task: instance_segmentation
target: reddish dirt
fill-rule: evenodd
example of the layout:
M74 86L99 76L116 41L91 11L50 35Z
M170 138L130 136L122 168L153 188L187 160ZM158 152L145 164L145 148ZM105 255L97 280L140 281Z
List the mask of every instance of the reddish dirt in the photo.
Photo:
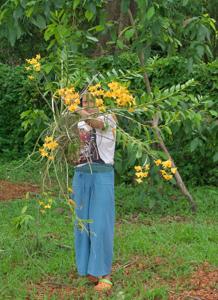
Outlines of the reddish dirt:
M76 288L71 285L61 284L49 281L46 281L35 284L29 287L30 293L30 295L26 297L26 300L32 300L34 296L34 300L44 300L45 298L50 300L54 298L57 299L62 300L66 300L75 299L74 296L77 299L84 299L85 291L86 293L86 288L84 287L80 287L76 289Z
M201 265L187 278L181 277L176 280L166 280L158 276L158 272L152 281L145 282L145 289L151 289L159 287L162 285L168 285L170 288L170 294L168 300L218 300L218 268L211 266L206 262ZM135 259L125 265L120 265L118 262L113 268L113 272L120 268L124 269L125 278L128 279L128 277L132 272L133 270L137 269L138 272L142 272L147 269L154 269L161 265L165 265L167 268L167 262L164 258L156 256L152 260L147 257L135 256Z
M40 188L35 185L27 183L12 183L8 181L2 180L0 180L0 201L3 201L15 199L21 199L25 198L27 192L31 192L38 193Z
M211 266L207 263L205 263L199 267L198 268L192 275L190 279L185 283L183 290L180 294L176 295L175 294L170 296L169 300L218 300L218 271L217 267L216 269ZM186 285L186 290L185 288ZM188 290L187 288L188 285Z

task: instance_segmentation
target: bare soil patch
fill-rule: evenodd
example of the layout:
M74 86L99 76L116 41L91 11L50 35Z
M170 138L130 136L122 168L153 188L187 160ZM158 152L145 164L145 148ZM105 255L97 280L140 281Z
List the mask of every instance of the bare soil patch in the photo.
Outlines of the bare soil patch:
M175 294L170 296L169 300L218 300L218 269L211 266L207 263L202 264L204 265L199 266L197 270L192 274L190 279L186 282L185 282L183 287L183 291L177 295Z
M45 298L51 300L49 299L53 299L55 296L55 299L63 300L78 299L84 299L84 296L86 291L85 287L73 287L73 285L61 284L54 282L51 281L51 279L48 281L43 281L39 283L30 285L29 288L29 292L30 290L29 296L26 297L26 300L32 300L34 296L34 300L44 300Z
M33 192L38 193L39 191L39 187L36 185L31 184L27 183L14 183L4 180L0 180L0 201L3 201L17 199L21 199L25 198L26 193L29 192Z

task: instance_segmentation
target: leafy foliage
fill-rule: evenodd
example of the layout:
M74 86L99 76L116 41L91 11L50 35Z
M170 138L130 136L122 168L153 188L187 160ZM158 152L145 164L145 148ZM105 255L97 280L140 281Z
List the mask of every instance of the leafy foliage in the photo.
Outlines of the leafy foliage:
M41 109L42 108L40 96L26 77L26 75L22 67L10 67L6 65L0 64L0 108L1 112L0 125L0 152L10 157L15 157L28 150L32 147L38 134L39 130L41 130L46 117ZM21 116L23 111L29 111L29 120L23 124L25 130L31 125L32 134L25 135L26 132L23 130ZM24 143L24 139L30 143L25 146ZM23 113L23 118L27 117L27 112L25 116ZM29 109L35 109L33 112Z

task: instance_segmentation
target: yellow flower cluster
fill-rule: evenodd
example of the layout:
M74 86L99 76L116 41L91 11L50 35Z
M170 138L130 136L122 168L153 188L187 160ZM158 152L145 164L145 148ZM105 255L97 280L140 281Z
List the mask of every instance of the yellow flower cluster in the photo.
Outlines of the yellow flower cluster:
M147 172L150 170L150 166L151 165L147 164L144 166L136 166L134 167L135 171L135 176L137 177L136 180L138 183L142 183L142 178L144 178L148 177L149 173Z
M177 170L177 168L172 167L172 163L171 160L162 161L161 159L158 159L154 161L154 162L156 166L162 166L162 168L160 171L161 176L166 180L170 180L173 178L173 174L175 174ZM144 181L141 179L148 177L149 173L147 172L150 170L150 166L151 165L147 164L144 166L136 166L134 167L135 171L136 180L138 183L142 183Z
M175 174L177 170L177 168L173 168L172 165L172 164L171 160L162 161L161 159L157 159L159 160L155 160L154 163L157 165L155 166L160 166L160 165L164 168L160 170L160 173L165 180L170 180L174 177L173 176L172 174ZM169 173L170 171L171 173Z
M58 90L58 95L61 96L69 111L73 112L77 109L79 104L80 104L80 98L79 93L76 92L74 87L72 86L68 88L62 88Z
M112 82L108 84L108 87L111 89L104 94L105 97L114 98L116 101L117 105L122 107L135 105L135 100L133 96L129 93L128 89L117 82Z
M29 80L34 80L36 78L34 76L30 75L28 77Z
M43 215L45 213L46 209L50 209L52 206L53 201L50 197L47 201L48 202L45 202L41 200L38 201L38 203L40 207L40 211Z
M91 86L89 86L88 90L92 96L96 97L96 106L100 109L98 110L104 111L105 109L104 102L103 98L111 98L115 100L116 100L117 107L118 106L122 107L135 105L135 101L134 97L130 94L127 88L123 86L119 83L114 81L108 84L109 90L106 91L102 89L102 88L99 82L98 84Z
M96 83L98 84L90 86L89 85L88 90L90 93L91 94L95 97L100 97L104 96L105 92L102 88L100 83Z
M92 86L89 86L88 90L91 95L96 99L95 101L95 105L98 107L99 111L104 112L106 109L104 104L104 100L102 99L104 96L105 92L101 87L100 83L97 84Z
M54 160L54 157L53 152L58 146L58 145L57 141L54 140L52 136L46 136L45 140L45 144L44 142L43 147L39 148L39 151L42 157L46 157L50 160Z
M24 68L27 70L28 72L28 70L32 70L38 72L41 70L41 66L40 61L41 57L40 54L37 54L35 58L30 59L26 59L26 62L30 65ZM32 80L35 78L32 76L27 77L31 80Z

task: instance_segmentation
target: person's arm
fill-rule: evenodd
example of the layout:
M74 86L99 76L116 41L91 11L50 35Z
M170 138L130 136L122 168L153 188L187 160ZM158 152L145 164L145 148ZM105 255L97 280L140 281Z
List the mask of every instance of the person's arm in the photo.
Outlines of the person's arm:
M81 110L77 110L77 112L81 117L85 119L85 120L84 120L87 124L93 128L101 129L101 131L104 127L104 122L95 118L90 118L88 117L90 117L94 114L92 114L83 109L79 109ZM89 118L89 119L86 119L87 118Z

